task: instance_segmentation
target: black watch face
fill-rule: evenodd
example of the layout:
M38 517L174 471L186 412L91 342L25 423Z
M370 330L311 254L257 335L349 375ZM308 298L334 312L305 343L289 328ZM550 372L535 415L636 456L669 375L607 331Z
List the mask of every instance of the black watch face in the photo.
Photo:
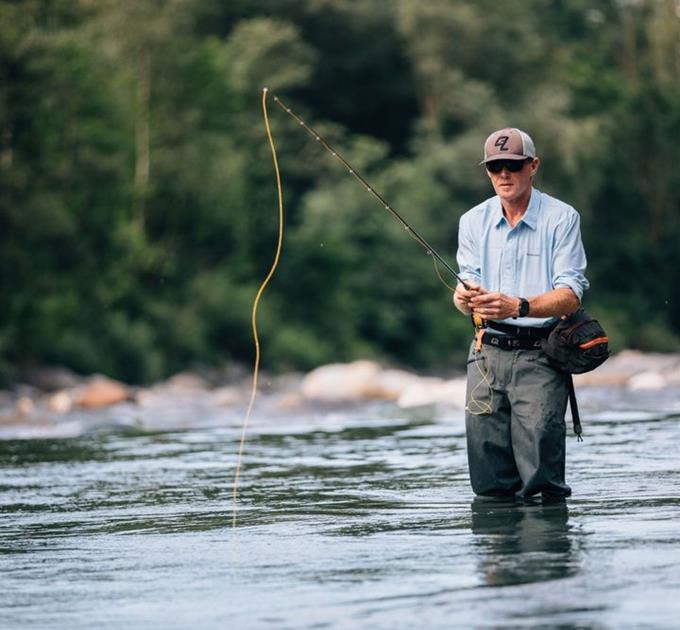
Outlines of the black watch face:
M520 316L524 317L528 314L529 308L529 303L526 299L522 299L521 301L520 308Z

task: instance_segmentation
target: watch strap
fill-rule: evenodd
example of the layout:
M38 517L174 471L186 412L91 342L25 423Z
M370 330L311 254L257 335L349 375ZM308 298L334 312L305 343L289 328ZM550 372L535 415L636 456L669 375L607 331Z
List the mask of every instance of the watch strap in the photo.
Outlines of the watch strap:
M520 296L519 301L520 299L519 313L519 317L525 317L529 314L530 306L529 301L525 298Z

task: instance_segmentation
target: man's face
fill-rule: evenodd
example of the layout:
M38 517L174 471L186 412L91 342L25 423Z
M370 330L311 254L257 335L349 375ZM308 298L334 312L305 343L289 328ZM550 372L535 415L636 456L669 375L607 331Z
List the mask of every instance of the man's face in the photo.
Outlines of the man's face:
M486 169L486 171L491 181L496 194L500 197L501 201L514 202L520 201L529 196L532 183L532 178L537 172L539 165L539 159L535 158L532 162L523 162L523 168L517 172L511 172L507 168L503 168L497 173L493 173Z

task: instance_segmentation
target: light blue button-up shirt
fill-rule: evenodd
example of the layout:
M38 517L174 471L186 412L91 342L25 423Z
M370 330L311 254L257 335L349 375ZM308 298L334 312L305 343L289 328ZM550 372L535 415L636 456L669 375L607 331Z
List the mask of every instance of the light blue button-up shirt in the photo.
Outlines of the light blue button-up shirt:
M465 213L460 219L457 258L461 278L475 282L490 291L496 291L512 296L530 298L560 287L570 287L580 300L589 284L584 275L587 262L580 234L580 217L574 208L532 187L529 205L522 219L512 228L503 213L499 196L494 196ZM556 318L526 318L503 320L516 326L548 326Z

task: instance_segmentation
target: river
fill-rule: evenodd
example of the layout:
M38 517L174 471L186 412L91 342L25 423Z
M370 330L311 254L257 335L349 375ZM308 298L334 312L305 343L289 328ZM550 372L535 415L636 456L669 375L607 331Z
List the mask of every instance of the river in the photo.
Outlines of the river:
M68 438L12 439L0 440L0 548L1 554L0 625L4 628L448 628L668 628L680 625L680 460L676 452L680 430L680 396L677 391L642 396L602 390L583 397L584 443L568 437L568 480L575 494L565 502L517 504L474 500L468 485L462 411L424 408L407 413L385 404L281 418L254 418L249 431L239 495L237 528L231 528L231 486L240 428L237 423L212 422L189 430L145 431L128 428L99 429Z

